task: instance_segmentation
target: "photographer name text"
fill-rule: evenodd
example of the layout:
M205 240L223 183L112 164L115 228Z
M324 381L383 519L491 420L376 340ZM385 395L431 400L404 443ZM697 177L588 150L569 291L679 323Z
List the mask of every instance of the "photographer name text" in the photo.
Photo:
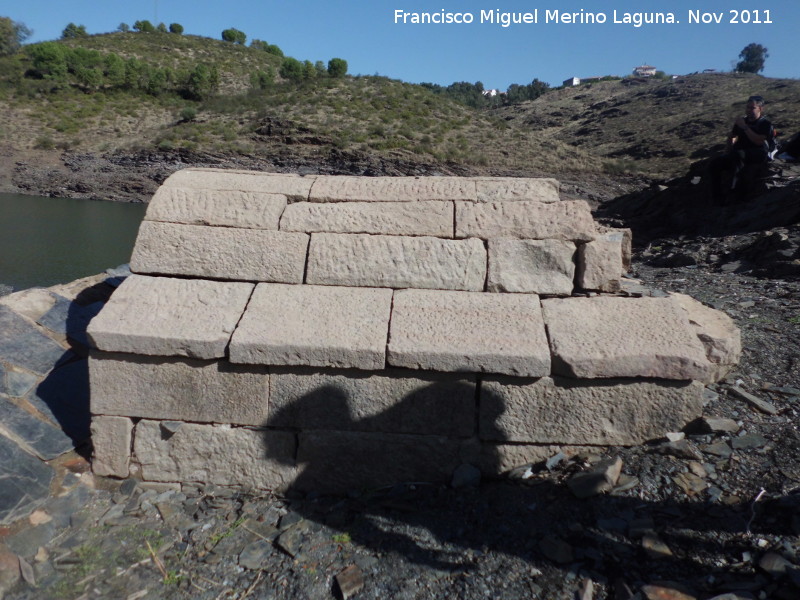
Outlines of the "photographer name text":
M454 25L487 24L498 25L505 28L517 25L557 24L562 25L623 25L637 28L645 26L678 24L682 22L699 25L748 25L773 24L771 11L766 9L710 11L688 10L688 14L682 15L672 12L627 12L614 10L610 12L593 12L582 9L576 12L538 8L528 12L508 12L497 9L474 12L455 12L443 10L428 12L411 12L400 9L393 10L393 20L396 25Z

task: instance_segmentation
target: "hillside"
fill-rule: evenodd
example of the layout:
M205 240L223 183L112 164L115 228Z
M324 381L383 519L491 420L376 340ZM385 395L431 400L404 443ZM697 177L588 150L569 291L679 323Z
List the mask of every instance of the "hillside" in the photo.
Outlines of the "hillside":
M642 188L653 180L684 174L689 164L718 150L732 120L749 94L759 93L769 99L768 113L783 132L800 131L800 82L741 75L697 75L659 81L607 81L548 92L535 101L492 109L474 109L432 92L429 88L377 76L332 77L309 61L297 62L305 71L298 81L282 75L283 57L260 49L196 36L161 33L112 33L28 46L15 56L0 58L0 135L9 142L0 151L0 191L145 201L169 173L184 166L225 166L286 171L367 174L463 174L554 176L564 181L566 194L600 202ZM62 74L34 57L47 44L54 53L72 52ZM112 56L121 70L114 79L110 64Z

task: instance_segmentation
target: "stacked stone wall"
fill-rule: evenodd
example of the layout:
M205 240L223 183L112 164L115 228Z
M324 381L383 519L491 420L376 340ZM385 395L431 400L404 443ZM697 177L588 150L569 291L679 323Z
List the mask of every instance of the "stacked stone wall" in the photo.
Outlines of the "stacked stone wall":
M719 378L738 358L738 333L726 317L687 298L635 298L616 293L630 250L630 232L597 228L585 202L559 199L557 181L544 179L305 177L191 168L174 174L155 194L141 228L131 262L133 273L87 330L96 349L90 358L95 469L99 474L164 482L209 482L255 488L343 490L412 481L448 481L459 466L468 463L490 476L563 450L593 446L637 444L680 428L701 413L703 383Z

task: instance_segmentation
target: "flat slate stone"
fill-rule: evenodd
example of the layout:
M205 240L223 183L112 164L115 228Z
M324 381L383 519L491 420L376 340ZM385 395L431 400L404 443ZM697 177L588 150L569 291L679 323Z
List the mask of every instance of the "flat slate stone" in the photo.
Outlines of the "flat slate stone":
M482 242L476 239L464 240L445 240L433 237L381 236L346 234L315 233L311 236L306 282L310 284L373 287L440 289L483 291L486 274L486 251Z
M406 202L422 200L476 200L477 196L475 180L468 178L439 176L423 177L374 177L352 176L319 176L311 187L309 201L316 202L366 201L375 202Z
M55 474L54 470L48 465L23 450L14 442L0 434L0 454L3 458L0 462L0 524L5 525L27 516L44 503L49 496L49 488Z
M468 437L475 431L475 377L390 370L375 373L353 370L322 370L303 367L272 367L270 377L270 397L268 426L280 428L429 434Z
M43 460L49 460L73 449L74 445L71 439L61 430L41 420L15 405L8 400L0 397L0 431L4 431L11 437L18 440Z
M474 178L476 186L476 198L478 203L490 203L504 201L534 200L541 202L559 202L559 180L548 178L481 177Z
M282 194L293 200L307 200L315 176L301 176L293 174L282 174L251 171L205 168L192 168L180 170L174 173L163 183L162 187L207 190L226 190L263 193Z
M44 374L54 367L64 356L66 352L59 344L39 331L35 326L6 306L0 305L0 361L19 366L30 371L40 374Z
M645 377L669 379L708 381L713 371L700 342L691 330L685 312L675 300L670 298L632 298L599 296L591 298L546 299L542 302L553 358L553 373L579 378Z
M571 295L574 285L576 247L574 243L561 240L535 240L493 239L488 242L488 269L487 290L491 292L511 292L532 293L548 295Z
M227 227L213 227L144 221L141 225L131 259L131 268L138 273L194 276L227 280L302 283L309 239L308 234Z
M134 446L135 455L141 464L142 478L147 481L180 482L201 482L222 485L237 485L260 489L286 489L296 476L295 457L296 446L294 433L253 429L244 427L217 426L189 423L183 423L173 432L164 431L158 421L143 420L136 426Z
M109 352L126 352L149 355L186 356L194 358L218 358L224 356L230 337L246 306L254 286L250 283L192 280L131 275L116 291L105 307L89 326L87 333L96 347Z
M282 194L275 194L229 190L196 189L162 186L156 191L148 206L144 220L199 225L206 225L258 229L277 230L281 216L287 204L287 197Z
M37 320L39 324L54 332L62 334L87 347L86 328L91 320L97 315L104 306L104 302L97 302L87 305L81 305L60 296L56 296L56 300L52 308Z
M420 201L418 202L351 202L329 203L300 202L289 205L281 218L280 226L282 231L381 234L389 235L453 237L454 206L452 202Z
M334 287L306 285L259 284L232 338L229 351L231 363L278 365L301 365L369 369L383 369L385 365L385 352L392 298L392 291L384 289Z
M569 241L585 242L594 239L597 234L594 221L589 206L585 201L575 200L546 203L537 201L498 202L487 204L479 204L468 202L456 202L456 238L474 237L484 239L507 237L526 239L559 239Z
M550 356L538 296L530 294L491 294L463 292L413 290L395 291L388 349L388 363L394 366L442 371L488 372L520 376L538 377L550 374Z
M77 444L89 438L90 411L89 406L90 393L87 360L82 359L68 364L51 371L37 387L25 396L26 400L63 430Z
M679 430L703 412L702 384L695 382L678 382L667 380L642 380L612 379L599 381L544 377L536 380L513 378L484 378L481 387L480 414L480 434L482 440L556 444L633 445L661 437L667 432Z
M2 375L0 375L0 393L4 393L11 397L23 397L30 392L40 379L40 376L34 374L14 366L10 366L4 367L0 362L0 373L5 369L5 383L3 383Z
M91 400L91 412L95 415L110 415L170 420L251 425L262 426L268 418L269 377L267 368L262 366L235 365L223 360L204 361L181 358L151 357L139 355L93 352L89 359L89 369L92 393Z

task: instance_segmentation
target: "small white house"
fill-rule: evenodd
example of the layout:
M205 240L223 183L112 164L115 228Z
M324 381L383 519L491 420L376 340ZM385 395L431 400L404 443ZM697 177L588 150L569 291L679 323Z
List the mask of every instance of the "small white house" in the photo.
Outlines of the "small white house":
M633 71L633 75L639 77L651 77L655 76L657 71L656 67L648 65L642 65L634 68Z

